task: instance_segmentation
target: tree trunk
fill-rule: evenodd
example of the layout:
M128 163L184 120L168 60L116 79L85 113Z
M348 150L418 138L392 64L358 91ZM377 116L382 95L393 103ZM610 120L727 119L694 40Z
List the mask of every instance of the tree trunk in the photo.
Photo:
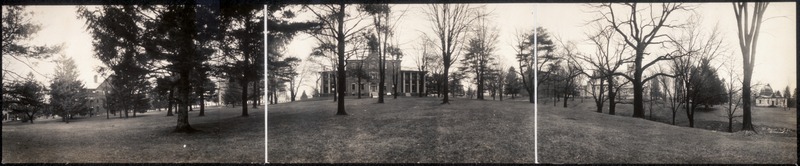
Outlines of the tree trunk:
M672 112L672 125L675 125L675 119L677 110L675 109L673 109Z
M258 100L259 96L258 93L259 95L258 81L252 81L253 85L253 87L252 87L254 92L251 94L253 95L252 102L252 108L257 108L258 104ZM291 101L291 102L295 101L295 97L296 95L294 90L292 89L290 89L291 97L290 95Z
M179 104L184 106L179 107L177 111L178 111L177 125L174 132L191 132L195 130L190 125L188 119L188 110L185 106L189 105L190 93L190 84L189 77L190 69L183 69L180 73L179 86L180 90L179 91L180 100L178 100Z
M398 95L398 80L397 67L393 66L394 70L393 71L393 98L396 99L397 99Z
M476 91L477 95L477 99L480 100L484 100L484 93L483 95L484 89L484 83L483 78L479 73L475 73L477 74L478 82L478 86Z
M423 74L424 75L420 75L420 78L418 82L418 91L419 97L423 97L428 95L427 89L427 88L424 83L425 83L426 76ZM423 92L424 90L424 94Z
M602 99L598 100L595 100L596 108L596 112L601 113L602 113L603 108L603 104Z
M333 101L336 102L338 101L338 79L334 77L333 82L334 80L334 87L336 87L336 89L333 93L332 91L333 97ZM338 77L337 75L336 77Z
M743 112L742 117L742 124L743 122L742 130L746 130L755 131L753 124L752 126L751 104L751 90L750 81L752 73L752 69L750 69L748 73L747 66L745 69L745 73L743 82L742 101L742 108Z
M361 99L361 92L362 94L361 90L363 88L361 88L362 86L361 77L360 75L358 76L357 77L357 93L358 99Z
M205 116L204 111L205 102L203 101L205 101L204 94L201 94L200 96L201 102L200 107L200 111L199 116Z
M174 88L172 88L169 90L168 105L167 116L174 116L173 113L174 98Z
M534 90L527 90L529 91L528 95L529 93L529 102L531 103L535 103L536 99L535 101L535 93L530 91L536 91Z
M28 115L28 119L31 124L35 123L34 122L34 114L26 114Z
M633 91L634 97L633 106L634 104L633 113L633 117L644 118L644 114L643 93L644 92L643 85L644 83L642 79L643 70L642 67L643 54L643 50L637 48L635 60L634 80L632 81L634 93Z
M505 87L501 86L500 87L498 91L499 91L498 95L499 93L499 97L500 101L503 101L503 94L504 96L503 88Z
M442 92L444 97L443 100L444 101L440 104L449 104L449 99L448 95L449 91L449 66L450 68L449 62L450 64L449 55L445 60L443 78L443 88Z
M728 131L729 132L733 132L732 127L732 117L729 117L728 120L729 120Z
M247 94L248 86L248 80L246 76L243 76L241 81L240 82L242 89L241 98L242 110L242 114L241 116L245 117L249 116L248 111L247 103L248 92Z
M611 115L615 115L615 111L616 101L615 103L616 94L615 89L617 90L619 90L615 88L613 77L609 76L606 81L607 81L608 85L608 94L607 96L609 100L609 114Z
M339 23L338 25L337 38L338 43L337 44L338 62L337 71L337 90L338 96L337 111L336 115L347 115L345 108L345 86L346 82L345 64L345 45L344 22L345 5L344 2L339 2L339 14L337 15L337 19Z
M687 118L689 122L689 127L693 128L694 126L694 112L695 104L693 103L689 103L688 98L686 100L686 106Z

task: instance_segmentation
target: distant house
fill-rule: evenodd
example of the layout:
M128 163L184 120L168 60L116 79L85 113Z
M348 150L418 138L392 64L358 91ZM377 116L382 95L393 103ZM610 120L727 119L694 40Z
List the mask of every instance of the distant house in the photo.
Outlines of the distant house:
M592 76L590 77L584 82L579 86L579 91L581 96L586 98L592 97L592 94L596 94L600 92L601 87L600 86L602 82L603 93L608 94L608 84L607 80L598 78L601 74L595 70L592 70ZM632 101L634 97L633 90L633 84L629 82L626 78L620 76L616 76L613 78L616 89L615 95L615 99L620 102L623 101ZM646 88L645 89L642 96L648 97L650 91L648 85L642 88ZM620 84L624 84L621 87Z
M768 84L763 88L761 89L758 95L755 100L755 106L760 107L786 107L787 105L787 99L781 95L780 91L773 91L770 85Z
M99 76L95 75L93 84L97 84L94 88L88 88L89 96L89 105L92 110L92 114L96 114L103 113L107 111L106 100L106 95L111 91L111 87L109 77L103 79L98 85L98 77Z

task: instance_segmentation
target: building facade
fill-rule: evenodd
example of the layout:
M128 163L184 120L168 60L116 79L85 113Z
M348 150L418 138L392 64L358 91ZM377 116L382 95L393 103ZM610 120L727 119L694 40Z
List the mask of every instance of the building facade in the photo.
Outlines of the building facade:
M755 106L760 107L780 107L782 108L787 106L787 99L781 95L780 91L773 91L770 85L768 84L762 89L761 89L758 95L755 100Z
M345 94L352 96L356 96L360 90L362 96L377 97L379 89L380 76L379 69L380 60L378 54L373 52L364 59L356 60L347 60L345 66L347 73ZM427 71L400 70L401 60L386 60L385 70L384 91L386 95L392 95L394 86L395 73L397 76L397 92L402 96L408 96L419 95L419 93L425 93L426 89L425 76ZM336 91L336 70L332 71L323 71L319 73L321 78L318 87L320 90L320 96L333 96ZM357 75L360 68L363 72L360 85Z
M91 88L87 89L89 93L89 105L91 108L91 114L95 114L96 115L104 113L107 111L106 98L106 94L110 93L111 87L109 77L105 78L100 78L103 79L95 88ZM94 82L98 84L98 76L94 76Z

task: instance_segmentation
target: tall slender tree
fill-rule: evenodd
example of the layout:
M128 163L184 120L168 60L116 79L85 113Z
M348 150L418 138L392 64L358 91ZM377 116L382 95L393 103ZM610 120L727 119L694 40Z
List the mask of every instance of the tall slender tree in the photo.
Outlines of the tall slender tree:
M742 106L743 110L743 125L742 130L748 130L753 131L755 130L752 123L752 113L751 106L752 102L751 87L751 82L753 71L755 66L756 50L763 16L769 4L768 2L756 2L752 7L752 13L750 13L750 7L747 2L736 2L732 3L737 24L739 45L743 59L743 71L742 90L743 102Z
M449 72L451 66L458 60L462 50L463 45L462 41L466 41L465 39L470 27L474 21L482 16L477 13L471 12L475 10L475 9L465 4L429 4L425 10L423 11L431 24L433 32L432 36L436 36L437 41L438 43L437 48L441 51L442 57L443 72L442 81L443 85L450 85ZM449 104L449 95L450 86L444 86L442 92L444 96L442 104Z
M253 5L244 5L231 2L232 3L222 3L220 6L220 27L223 57L226 61L220 66L230 78L235 79L241 88L242 116L249 116L247 102L251 97L249 88L253 88L252 91L256 91L259 89L258 84L263 76L264 62L264 48L263 41L264 25L263 6ZM267 62L271 72L274 68L274 60ZM257 96L251 101L256 105ZM281 26L276 24L276 28L280 31ZM277 39L268 37L268 40L272 41ZM278 57L269 57L273 59Z
M375 35L374 41L376 42L377 46L374 51L380 56L378 65L379 69L378 98L378 103L384 103L386 71L386 61L387 55L398 55L399 54L393 54L393 50L398 48L390 42L394 37L394 32L399 19L405 14L405 10L397 17L392 10L393 6L385 3L374 3L372 4L364 4L359 6L359 10L371 16L372 20L372 31ZM396 99L397 93L396 83L397 81L397 70L393 70L393 94Z
M347 115L344 101L346 85L346 79L345 62L347 51L346 43L349 39L357 37L358 33L365 29L365 26L359 26L363 17L361 12L356 12L358 15L354 15L345 9L349 6L342 1L337 4L327 4L319 6L319 8L307 7L316 16L316 20L320 22L321 26L313 31L312 33L318 36L323 36L329 38L335 38L336 54L337 59L336 70L336 77L337 110L336 115ZM346 28L345 24L350 24Z

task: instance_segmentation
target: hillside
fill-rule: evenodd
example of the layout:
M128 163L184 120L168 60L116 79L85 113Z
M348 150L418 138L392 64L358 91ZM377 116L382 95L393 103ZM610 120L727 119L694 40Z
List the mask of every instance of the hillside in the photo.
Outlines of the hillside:
M676 126L661 122L604 113L597 113L583 105L577 107L565 108L544 104L539 106L538 114L539 121L538 128L539 161L543 163L797 163L797 141L796 134L789 136L771 134L767 131L730 133L704 129ZM620 112L625 116L626 106L622 105ZM789 116L784 118L793 118L796 116Z

